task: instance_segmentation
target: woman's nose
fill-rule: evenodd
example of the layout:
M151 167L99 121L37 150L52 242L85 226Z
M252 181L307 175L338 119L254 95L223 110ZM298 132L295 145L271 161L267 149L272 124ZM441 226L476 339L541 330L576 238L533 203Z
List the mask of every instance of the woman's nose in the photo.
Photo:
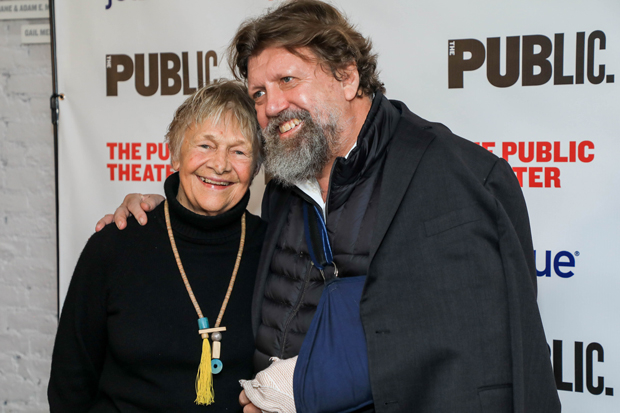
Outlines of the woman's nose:
M218 174L222 174L226 172L230 169L230 164L227 150L217 150L213 155L211 159L210 165L213 170Z

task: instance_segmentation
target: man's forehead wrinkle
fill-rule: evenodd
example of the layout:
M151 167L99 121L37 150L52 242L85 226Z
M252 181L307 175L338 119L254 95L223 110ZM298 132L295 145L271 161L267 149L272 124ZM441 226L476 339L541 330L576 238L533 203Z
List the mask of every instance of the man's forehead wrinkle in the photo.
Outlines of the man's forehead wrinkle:
M296 69L303 70L299 64L303 62L313 64L319 66L318 59L310 50L296 49L295 54L285 48L281 47L267 48L256 55L251 57L248 62L248 81L253 77L252 73L258 69L262 69L267 73L268 77L278 78L288 75L292 71ZM292 61L285 63L280 62L290 56L298 58L300 61ZM284 53L272 53L280 51Z

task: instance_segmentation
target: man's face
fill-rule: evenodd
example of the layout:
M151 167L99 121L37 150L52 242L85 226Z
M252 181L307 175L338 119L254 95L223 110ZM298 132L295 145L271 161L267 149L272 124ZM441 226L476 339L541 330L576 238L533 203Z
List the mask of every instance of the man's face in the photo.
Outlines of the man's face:
M340 138L342 130L340 119L346 101L341 83L333 77L332 73L327 73L315 62L302 59L281 48L268 48L249 60L248 69L248 87L250 95L254 99L257 116L263 132L266 156L265 165L266 171L286 185L318 175L339 150ZM306 55L311 56L308 51L301 49Z
M286 109L295 110L308 110L314 119L316 115L313 111L318 107L325 106L333 108L342 107L346 102L341 83L330 73L323 70L317 62L304 60L280 47L271 47L250 58L248 64L248 88L250 95L254 100L260 126L264 129L268 126L269 120L277 116ZM283 140L293 135L304 125L287 122L280 123L280 136ZM314 57L310 51L302 48L300 52L310 57Z

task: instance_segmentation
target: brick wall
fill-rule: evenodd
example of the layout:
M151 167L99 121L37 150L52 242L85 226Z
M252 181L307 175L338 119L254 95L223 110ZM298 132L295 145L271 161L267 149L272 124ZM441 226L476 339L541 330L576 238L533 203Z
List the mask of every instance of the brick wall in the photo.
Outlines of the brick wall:
M49 98L52 93L51 62L50 45L21 45L21 26L25 24L43 24L44 19L0 21L0 412L49 412L46 396L53 342L57 325L56 314L56 263L53 129L50 121Z

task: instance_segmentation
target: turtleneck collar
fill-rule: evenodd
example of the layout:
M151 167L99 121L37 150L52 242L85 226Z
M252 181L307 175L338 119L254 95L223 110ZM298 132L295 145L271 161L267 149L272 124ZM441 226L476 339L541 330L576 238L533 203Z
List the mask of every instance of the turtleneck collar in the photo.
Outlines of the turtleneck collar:
M174 232L195 241L201 241L206 243L217 242L223 242L230 238L238 238L241 230L241 216L245 211L249 201L250 194L248 190L240 201L233 207L229 210L216 216L209 216L197 214L181 205L177 198L180 181L178 172L169 176L164 183L165 194L168 201L172 227ZM163 205L161 205L162 209L163 215Z
M356 147L352 149L347 158L338 157L334 164L330 178L329 209L337 208L345 202L356 185L366 178L378 160L382 159L391 138L395 131L401 116L400 112L381 92L377 92L373 99L371 107L364 124L359 134Z

